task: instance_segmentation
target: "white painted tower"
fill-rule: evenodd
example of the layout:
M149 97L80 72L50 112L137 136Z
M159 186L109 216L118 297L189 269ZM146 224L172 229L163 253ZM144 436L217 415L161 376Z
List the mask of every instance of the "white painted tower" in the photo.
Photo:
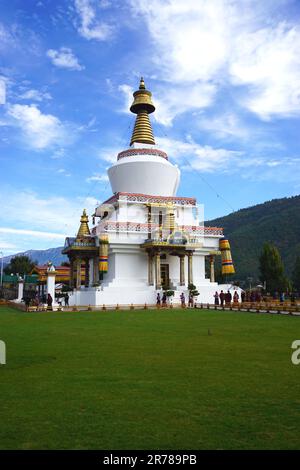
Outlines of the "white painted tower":
M183 291L187 298L189 284L194 284L200 294L197 301L213 303L213 295L217 288L213 273L213 260L219 249L219 240L223 237L222 228L204 227L203 216L195 198L180 197L176 195L180 179L180 170L170 162L166 153L156 147L149 116L155 109L151 97L151 92L146 90L144 80L141 78L139 89L134 94L134 100L130 110L137 115L129 148L118 154L116 161L108 170L113 196L96 208L94 216L98 219L98 223L90 233L87 226L84 231L80 229L76 239L68 239L64 252L69 255L73 267L76 254L80 252L81 260L85 259L88 279L82 287L80 279L70 297L70 305L135 304L155 304L157 293L166 290L175 290L174 303L179 302L179 296ZM205 278L205 256L210 258L211 267L211 278ZM70 277L74 279L74 271ZM99 268L100 276L98 283Z

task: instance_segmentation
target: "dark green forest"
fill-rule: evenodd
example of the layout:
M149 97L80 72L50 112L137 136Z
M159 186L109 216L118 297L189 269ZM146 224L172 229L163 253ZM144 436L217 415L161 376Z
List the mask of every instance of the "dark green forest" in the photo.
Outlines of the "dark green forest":
M249 276L259 279L259 258L264 242L272 242L278 249L283 260L287 276L291 278L296 258L300 253L300 196L290 197L291 198L275 199L261 204L237 211L226 216L205 222L206 226L218 226L224 228L224 234L229 240L231 244L232 255L236 271L235 279L240 280L244 280Z

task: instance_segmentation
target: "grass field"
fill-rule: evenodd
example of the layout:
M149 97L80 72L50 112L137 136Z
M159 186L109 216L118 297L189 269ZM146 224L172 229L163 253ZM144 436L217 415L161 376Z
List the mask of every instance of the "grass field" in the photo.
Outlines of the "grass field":
M25 313L5 307L0 307L0 339L7 343L7 365L0 367L0 449L300 449L300 367L291 364L291 342L300 338L300 318L272 315L189 310L63 313Z

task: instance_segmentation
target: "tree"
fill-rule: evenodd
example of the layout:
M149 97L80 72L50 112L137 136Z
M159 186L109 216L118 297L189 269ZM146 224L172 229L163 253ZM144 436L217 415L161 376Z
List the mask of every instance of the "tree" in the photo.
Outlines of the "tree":
M191 297L196 297L200 294L199 293L197 290L195 285L191 283L188 286L189 293Z
M25 274L29 274L37 263L32 261L28 256L23 255L19 255L11 259L9 264L4 268L4 272L7 274L18 274L22 275Z
M293 288L298 292L300 292L300 255L298 255L296 259L292 275Z
M260 256L259 261L260 278L261 282L266 282L266 288L270 293L279 292L283 292L287 290L289 286L289 282L284 273L284 266L279 252L277 248L272 244L268 242L264 244L262 252Z

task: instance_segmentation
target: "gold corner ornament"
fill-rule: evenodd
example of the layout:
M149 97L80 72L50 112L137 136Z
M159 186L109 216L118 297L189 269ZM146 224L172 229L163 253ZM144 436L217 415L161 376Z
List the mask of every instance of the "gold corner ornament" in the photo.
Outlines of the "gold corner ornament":
M143 77L141 77L140 82L139 89L133 93L134 100L130 108L131 112L137 115L130 143L131 146L134 143L143 143L153 145L155 145L155 141L149 117L149 115L155 111L155 107L152 102L152 93L146 89L145 84Z
M229 241L226 239L221 239L219 242L219 247L221 252L222 268L222 274L234 274L235 270L232 259L230 245Z
M77 234L77 238L81 238L90 235L90 231L88 223L89 222L88 217L86 211L86 209L84 209L80 220L80 226Z

